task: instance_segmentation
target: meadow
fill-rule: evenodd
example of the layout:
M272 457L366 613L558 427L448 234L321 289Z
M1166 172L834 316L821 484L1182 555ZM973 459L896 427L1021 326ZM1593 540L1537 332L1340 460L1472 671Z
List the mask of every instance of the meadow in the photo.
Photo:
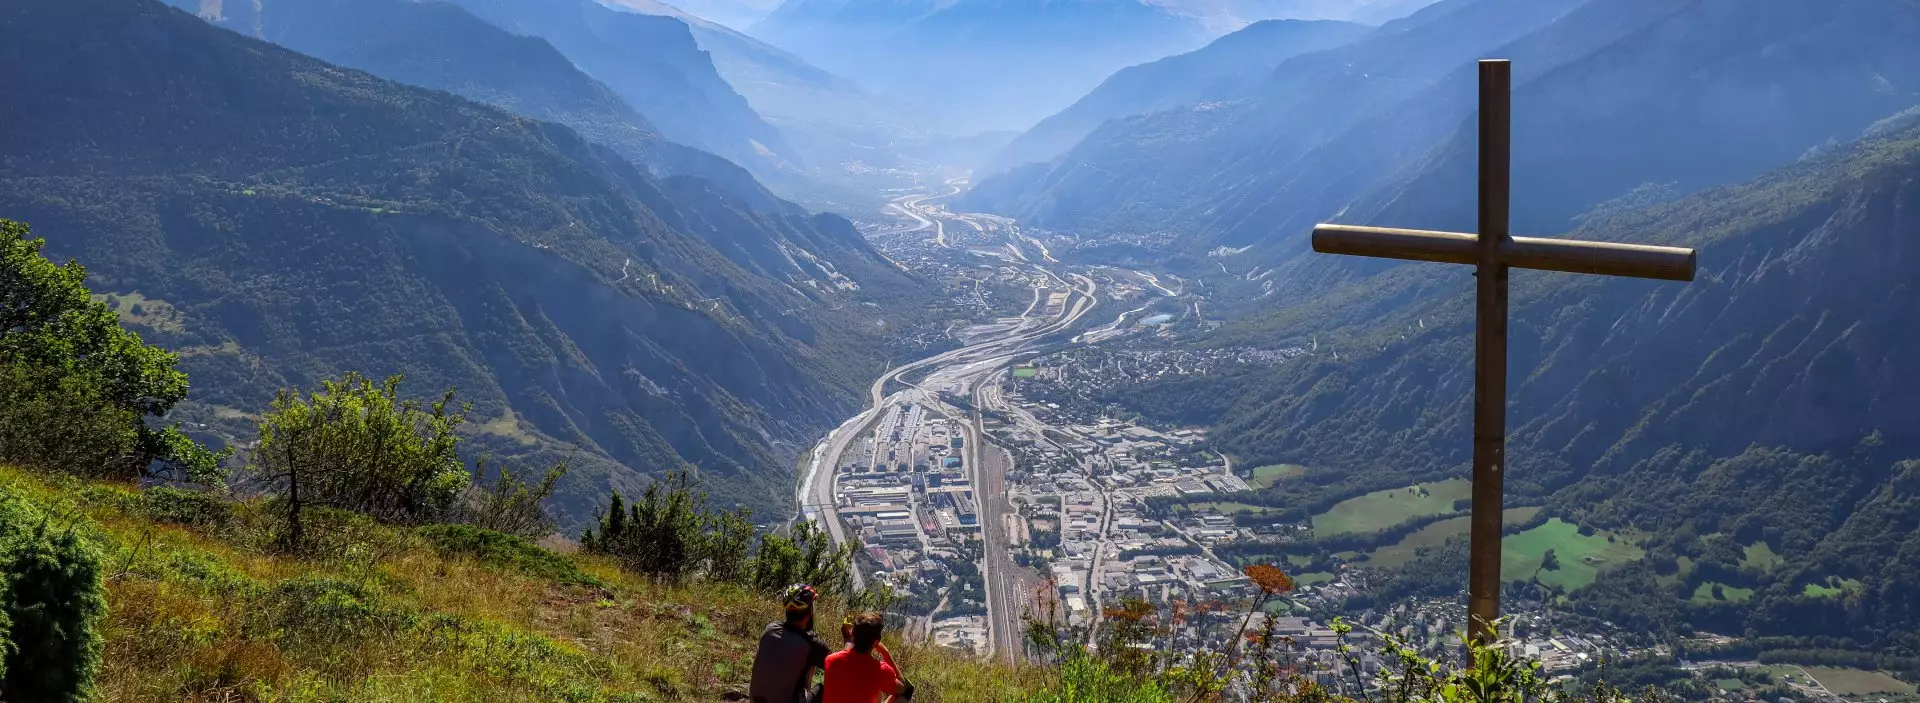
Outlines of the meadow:
M1374 492L1338 503L1328 510L1312 518L1313 530L1318 537L1361 532L1374 532L1394 526L1413 518L1454 512L1454 502L1470 497L1471 483L1464 479L1453 479L1440 482Z
M1602 569L1642 558L1644 551L1625 540L1604 532L1582 535L1576 526L1554 518L1540 526L1503 539L1502 579L1512 581L1524 581L1537 576L1542 583L1559 586L1571 591L1590 585ZM1541 570L1544 553L1553 549L1559 563L1559 569Z
M1439 521L1421 528L1394 544L1381 547L1371 551L1365 565L1374 568L1399 568L1414 559L1420 549L1437 547L1451 537L1468 534L1470 527L1470 517L1462 516ZM1508 524L1521 524L1533 519L1539 511L1539 507L1520 507L1503 510L1504 521Z

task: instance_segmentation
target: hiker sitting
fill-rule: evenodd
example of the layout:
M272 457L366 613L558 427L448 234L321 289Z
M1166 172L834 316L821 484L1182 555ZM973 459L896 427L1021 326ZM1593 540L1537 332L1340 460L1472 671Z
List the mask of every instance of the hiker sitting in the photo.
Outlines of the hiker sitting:
M909 701L912 695L912 686L902 680L887 648L880 642L884 627L884 618L880 613L867 612L855 616L850 627L843 626L843 636L851 636L847 649L831 654L826 660L823 703L878 703L885 696L892 696L891 701Z
M789 588L785 597L785 621L769 624L760 638L754 661L748 694L752 703L819 703L820 688L810 687L814 668L824 669L831 648L812 634L814 622L814 604L818 595L810 585L799 584Z

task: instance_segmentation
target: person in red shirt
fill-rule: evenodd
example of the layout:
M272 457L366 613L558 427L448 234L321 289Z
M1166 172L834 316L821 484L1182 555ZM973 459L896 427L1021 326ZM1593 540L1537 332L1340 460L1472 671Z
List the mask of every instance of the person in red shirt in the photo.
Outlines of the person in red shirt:
M824 688L821 703L879 703L884 695L890 701L909 701L912 694L912 686L902 680L888 650L880 641L884 628L884 618L880 613L866 612L855 616L850 626L843 625L843 637L850 640L847 648L826 657Z

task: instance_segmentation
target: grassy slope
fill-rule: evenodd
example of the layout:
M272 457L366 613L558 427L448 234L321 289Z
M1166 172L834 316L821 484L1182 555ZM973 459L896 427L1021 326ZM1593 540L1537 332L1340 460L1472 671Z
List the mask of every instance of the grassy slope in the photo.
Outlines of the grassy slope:
M1313 517L1314 534L1324 536L1356 532L1371 532L1388 528L1414 518L1451 512L1455 501L1469 497L1471 484L1462 478L1411 487L1379 491L1338 503L1324 513Z
M1609 541L1608 533L1598 532L1593 535L1580 535L1577 526L1555 518L1540 526L1503 539L1503 580L1525 580L1537 573L1542 582L1576 590L1592 583L1602 569L1639 559L1644 555L1643 549L1622 540ZM1549 549L1554 550L1560 564L1559 570L1539 571L1544 554Z
M107 558L109 614L103 625L107 649L100 684L103 701L628 701L715 700L728 691L744 691L758 631L779 612L766 598L730 587L650 585L592 557L565 557L579 570L570 577L440 555L418 531L364 525L354 528L352 546L313 559L278 556L258 549L253 506L242 505L225 527L186 527L151 520L138 493L128 487L55 479L0 467L0 491L25 497L100 542ZM1042 672L987 664L928 647L902 646L896 651L928 702L1016 699L1041 680Z

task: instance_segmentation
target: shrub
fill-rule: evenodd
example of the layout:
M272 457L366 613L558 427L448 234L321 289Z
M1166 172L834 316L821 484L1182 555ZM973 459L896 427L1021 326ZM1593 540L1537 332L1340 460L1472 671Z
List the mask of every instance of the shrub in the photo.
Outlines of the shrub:
M463 494L452 521L534 540L554 533L555 525L542 506L544 501L554 494L558 481L568 472L568 465L563 461L547 469L538 483L529 483L523 473L503 464L499 466L497 475L491 483L487 483L488 459L483 458L475 462L471 484Z
M218 495L162 486L148 489L140 494L139 503L141 512L154 521L192 526L219 528L227 525L233 520L234 508L231 502Z
M92 697L93 680L101 660L102 644L96 627L106 608L103 592L101 557L97 549L72 530L60 530L38 511L15 497L0 494L0 609L0 648L5 655L0 667L0 700L57 703L86 700Z
M467 525L435 525L419 528L419 534L444 556L465 557L486 565L511 569L532 577L567 583L600 586L599 580L579 571L576 565L564 556L538 546L521 537Z
M350 371L341 381L323 381L323 390L307 395L282 389L259 423L259 439L248 474L276 498L275 504L284 517L281 545L298 550L306 539L304 517L312 508L334 508L361 512L387 522L415 524L437 520L448 514L470 480L456 453L457 429L464 421L468 408L454 405L452 390L433 403L398 398L399 375L379 384Z
M261 597L252 611L248 628L255 637L274 641L285 651L313 659L336 661L348 653L372 641L382 640L414 625L412 614L387 606L375 592L359 584L327 578L306 577L286 580L272 586Z

